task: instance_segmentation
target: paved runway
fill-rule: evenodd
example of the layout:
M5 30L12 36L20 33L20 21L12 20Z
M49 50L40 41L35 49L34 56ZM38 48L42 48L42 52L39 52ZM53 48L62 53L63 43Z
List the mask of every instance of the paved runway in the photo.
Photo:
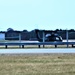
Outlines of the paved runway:
M31 53L75 53L75 48L52 48L50 49L0 49L0 54L18 54Z

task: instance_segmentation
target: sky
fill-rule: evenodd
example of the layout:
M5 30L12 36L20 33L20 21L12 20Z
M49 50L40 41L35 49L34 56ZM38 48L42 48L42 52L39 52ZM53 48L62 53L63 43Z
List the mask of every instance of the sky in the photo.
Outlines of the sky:
M75 29L75 0L0 0L0 31L5 31L9 28L13 28L15 30L28 30L30 31L36 29L54 30L57 29Z

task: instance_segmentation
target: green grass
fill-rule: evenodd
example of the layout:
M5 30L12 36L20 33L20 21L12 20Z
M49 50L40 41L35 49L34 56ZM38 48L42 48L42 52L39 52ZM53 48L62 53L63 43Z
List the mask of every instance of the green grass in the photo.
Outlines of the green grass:
M75 75L75 54L20 54L18 55L0 55L0 75Z

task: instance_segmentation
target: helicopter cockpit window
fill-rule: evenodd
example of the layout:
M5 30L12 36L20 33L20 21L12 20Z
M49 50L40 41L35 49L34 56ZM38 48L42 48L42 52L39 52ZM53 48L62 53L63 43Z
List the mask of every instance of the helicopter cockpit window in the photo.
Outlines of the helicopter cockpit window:
M46 34L46 38L47 37L51 36L51 34Z
M58 36L57 38L56 36L56 40L59 40Z

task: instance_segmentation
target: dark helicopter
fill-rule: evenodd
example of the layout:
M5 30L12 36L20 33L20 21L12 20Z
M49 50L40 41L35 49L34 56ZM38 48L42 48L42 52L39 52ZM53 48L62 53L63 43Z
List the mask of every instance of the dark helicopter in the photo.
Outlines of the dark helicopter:
M41 30L36 29L35 31L36 35L37 38L39 42L62 42L62 37L57 34L53 31Z

